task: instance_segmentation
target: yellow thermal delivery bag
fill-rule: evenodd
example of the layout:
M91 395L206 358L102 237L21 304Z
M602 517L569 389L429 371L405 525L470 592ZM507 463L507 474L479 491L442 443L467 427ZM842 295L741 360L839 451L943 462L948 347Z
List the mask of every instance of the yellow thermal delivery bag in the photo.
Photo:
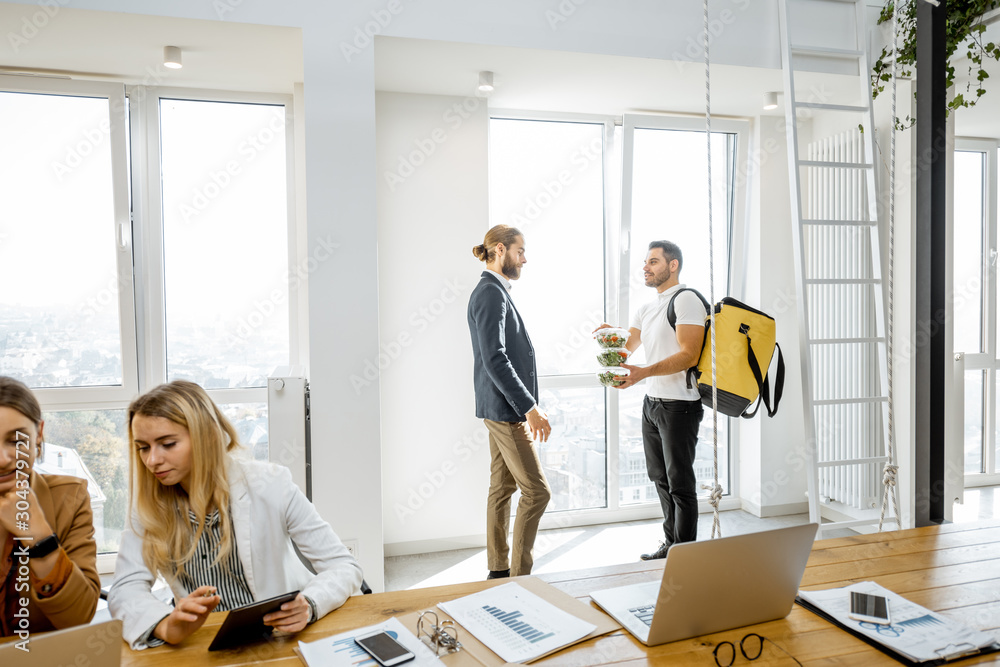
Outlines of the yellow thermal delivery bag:
M784 362L780 347L776 344L775 320L768 315L727 296L715 305L717 399L718 411L729 416L749 418L755 416L762 401L769 416L775 415L782 394L784 377ZM698 364L687 371L687 381L690 388L696 380L703 404L712 407L711 319L706 315L704 340ZM697 290L686 288L673 295L667 311L668 322L674 328L676 320L673 301L682 291L691 291L698 295L708 311L709 304ZM772 400L769 369L776 348L778 355Z

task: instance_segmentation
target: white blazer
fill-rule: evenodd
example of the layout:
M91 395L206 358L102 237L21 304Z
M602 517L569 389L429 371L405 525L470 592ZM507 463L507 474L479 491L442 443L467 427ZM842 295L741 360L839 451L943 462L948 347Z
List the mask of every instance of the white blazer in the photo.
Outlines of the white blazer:
M279 465L230 457L227 470L231 491L231 513L236 541L235 545L253 600L262 600L299 589L315 603L318 617L322 617L343 604L360 586L362 579L361 568L327 522L323 519L294 483L288 469ZM147 569L142 556L142 526L134 514L130 525L123 534L108 602L112 617L123 621L123 636L133 649L147 648L143 637L147 631L171 612L172 608L150 593L156 577ZM175 600L190 595L178 582L170 582ZM316 572L311 572L295 554L293 543Z

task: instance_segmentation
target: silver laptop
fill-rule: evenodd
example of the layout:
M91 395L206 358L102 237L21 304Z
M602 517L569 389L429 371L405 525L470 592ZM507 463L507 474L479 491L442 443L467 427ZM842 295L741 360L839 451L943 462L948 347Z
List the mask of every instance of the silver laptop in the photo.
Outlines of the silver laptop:
M30 667L51 667L59 665L88 665L92 667L120 667L123 645L121 620L114 620L106 622L79 626L67 629L31 635L26 643L17 638L0 645L0 664Z
M590 597L645 645L655 645L782 618L790 613L819 526L810 524L705 541L676 544L668 550L662 580L592 592Z

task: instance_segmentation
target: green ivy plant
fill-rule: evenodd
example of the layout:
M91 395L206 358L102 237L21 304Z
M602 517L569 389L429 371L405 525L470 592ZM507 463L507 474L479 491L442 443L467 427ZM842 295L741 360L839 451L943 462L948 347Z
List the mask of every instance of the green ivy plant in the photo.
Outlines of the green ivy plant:
M990 76L983 66L984 59L1000 60L1000 46L993 42L984 43L983 37L986 27L981 21L985 13L1000 6L1000 0L947 0L946 49L946 88L953 86L955 79L955 68L951 60L958 49L964 49L969 60L968 71L970 79L964 91L958 91L949 102L946 114L961 107L973 107L985 93L985 80ZM897 18L899 35L898 72L900 76L911 76L916 63L916 23L917 3L926 0L909 0L900 5L901 11ZM872 93L873 98L877 97L891 80L892 70L892 50L889 44L873 64L871 75ZM880 13L878 24L891 23L895 5L894 0L888 0ZM897 129L905 129L914 125L915 119L908 114L905 119L895 119Z

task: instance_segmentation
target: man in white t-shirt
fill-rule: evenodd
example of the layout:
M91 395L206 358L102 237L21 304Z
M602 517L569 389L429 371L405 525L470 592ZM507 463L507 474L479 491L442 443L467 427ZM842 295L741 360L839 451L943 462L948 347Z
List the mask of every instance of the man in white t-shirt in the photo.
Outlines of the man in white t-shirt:
M678 282L683 262L681 249L670 241L652 241L643 268L646 286L657 289L656 299L640 307L631 318L627 348L631 354L641 344L645 345L648 366L621 365L631 372L619 389L625 389L649 377L643 406L642 431L648 477L656 487L664 517L664 542L654 551L640 556L644 560L664 558L671 544L696 540L698 516L697 487L693 464L703 410L697 386L687 387L686 370L697 364L703 344L706 307L701 296ZM667 317L668 306L675 293L674 310L676 317L675 326L671 326Z

